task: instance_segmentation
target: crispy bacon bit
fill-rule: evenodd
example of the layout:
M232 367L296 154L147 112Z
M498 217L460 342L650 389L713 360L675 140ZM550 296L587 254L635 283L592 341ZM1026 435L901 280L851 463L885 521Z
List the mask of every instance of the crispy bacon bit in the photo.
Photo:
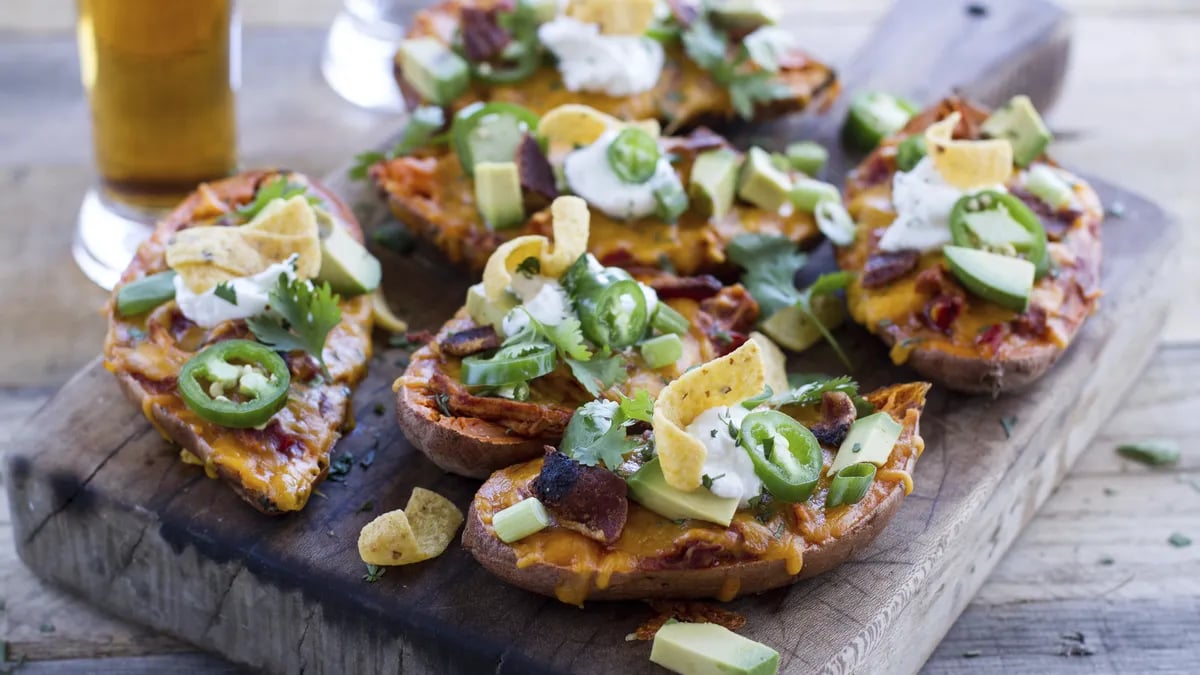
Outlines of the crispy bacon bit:
M559 196L555 178L552 167L537 141L526 132L518 148L516 158L521 187L526 194L532 196L543 206Z
M961 296L965 293L961 287L951 275L944 265L937 265L921 271L915 279L915 290L920 293L931 296L944 295L954 295Z
M438 345L442 353L452 356L461 357L478 353L490 349L498 348L501 343L500 337L492 326L480 326L450 334L441 340Z
M852 399L844 392L831 391L823 393L821 404L821 420L810 429L816 438L824 445L834 447L840 446L856 417L857 412Z
M461 11L461 32L464 51L468 59L473 62L483 62L496 58L513 37L498 24L498 8L484 9L473 7L463 7Z
M991 353L995 353L1000 347L1007 335L1006 324L993 324L981 332L976 338L976 344Z
M638 568L648 571L679 569L695 570L712 567L722 564L735 563L742 559L754 558L754 554L750 552L738 553L727 548L721 542L689 539L682 541L677 541L675 549L670 552L651 558L640 560Z
M476 418L504 426L521 436L528 438L544 438L561 437L573 413L574 407L543 403L524 402L498 397L474 396L458 381L438 371L430 380L430 389L446 396L445 405L454 416Z
M1045 310L1038 306L1034 305L1029 307L1027 311L1021 314L1011 322L1013 331L1018 335L1031 338L1040 338L1045 334L1047 326L1047 314Z
M1057 241L1062 239L1071 225L1083 214L1079 211L1071 208L1055 209L1021 186L1010 186L1009 190L1011 194L1019 199L1038 215L1049 239Z
M882 184L892 176L892 166L881 153L873 153L864 164L855 170L854 179L860 182L864 188Z
M878 252L871 255L866 261L862 277L862 287L867 288L878 288L889 284L903 277L916 267L919 259L919 252L911 249L891 253L885 252Z
M951 333L953 324L961 312L965 304L963 298L953 295L940 295L932 299L926 306L923 317L927 325L947 335Z
M655 290L660 300L666 300L678 298L685 298L695 300L704 300L715 296L723 287L722 283L716 278L710 275L683 277L663 274L652 280L649 285Z
M746 623L745 617L737 613L722 609L706 603L683 601L648 601L650 606L657 614L637 628L633 634L634 639L644 641L653 639L658 630L670 619L693 623L714 623L733 631L741 629Z
M752 330L758 318L758 305L741 284L721 289L716 295L701 302L700 307L701 312L710 316L714 322L717 328L730 332L747 333Z
M586 466L547 445L547 451L541 471L531 484L534 495L552 512L558 525L577 532L605 544L612 544L618 539L624 527L628 511L625 482L614 473L600 466Z
M405 339L409 344L414 346L426 344L433 340L434 336L430 331L426 330L410 332L405 334Z
M731 147L726 139L705 127L698 127L685 137L672 137L664 140L664 149L671 154L692 157L704 151Z

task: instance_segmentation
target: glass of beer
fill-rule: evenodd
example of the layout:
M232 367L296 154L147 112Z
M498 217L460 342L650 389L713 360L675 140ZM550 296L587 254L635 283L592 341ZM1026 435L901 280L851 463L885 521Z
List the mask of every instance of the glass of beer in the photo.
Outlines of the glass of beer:
M84 196L73 251L82 270L98 284L111 289L139 244L151 231L154 220L168 211L201 182L233 174L237 166L234 94L240 77L240 24L233 0L78 0L78 37L82 82L91 106L94 149L100 183Z

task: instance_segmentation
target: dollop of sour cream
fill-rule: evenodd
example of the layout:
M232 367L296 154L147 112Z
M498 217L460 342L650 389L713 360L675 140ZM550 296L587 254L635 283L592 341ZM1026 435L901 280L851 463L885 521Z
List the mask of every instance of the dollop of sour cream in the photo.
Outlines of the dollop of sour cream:
M655 173L643 183L629 183L622 180L613 170L608 158L608 148L620 133L620 129L610 129L592 144L571 152L564 160L564 174L571 191L608 215L620 219L636 218L649 215L655 212L657 204L654 194L655 189L665 181L678 180L674 170L667 158L661 155L655 167Z
M296 277L291 261L271 264L261 272L252 276L235 278L227 282L234 292L236 304L216 295L216 287L199 294L192 291L180 276L174 277L175 301L184 316L202 328L212 328L223 322L249 318L263 313L269 301L269 291L275 287L281 274L285 274L290 281Z
M705 447L707 453L702 468L702 473L711 480L711 492L721 498L737 498L741 507L749 507L749 500L760 495L762 490L762 483L755 472L753 463L747 451L735 441L729 432L730 424L739 429L743 419L751 412L742 406L717 406L702 412L686 427L686 432L700 441Z
M506 337L510 337L529 326L531 316L543 325L552 326L558 325L574 314L570 299L565 290L558 281L541 275L528 275L517 273L512 280L508 289L522 301L521 305L509 311L502 321L501 327Z
M890 252L905 250L916 250L922 252L937 250L952 242L949 220L951 211L956 201L965 195L985 190L1006 191L1003 185L990 186L964 191L954 187L945 181L930 158L925 156L910 172L896 172L893 181L892 202L897 216L879 241L880 250Z
M665 60L664 51L660 43L648 37L621 35L600 35L600 26L565 16L560 16L539 26L538 39L558 58L558 65L564 84L569 91L601 92L613 96L627 96L648 91L658 82Z

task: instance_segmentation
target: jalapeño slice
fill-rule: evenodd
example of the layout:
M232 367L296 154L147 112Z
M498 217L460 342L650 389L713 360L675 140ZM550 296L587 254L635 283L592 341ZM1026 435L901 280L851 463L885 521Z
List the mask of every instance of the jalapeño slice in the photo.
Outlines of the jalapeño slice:
M794 419L780 411L767 410L750 413L741 423L740 443L748 452L754 465L755 472L772 496L785 502L798 503L806 501L817 485L823 465L823 457L819 443L810 431Z
M964 196L957 201L951 211L950 222L951 234L955 245L1027 259L1035 265L1036 277L1040 278L1046 274L1049 268L1046 232L1037 215L1019 199L1006 193L990 190Z
M498 102L494 103L476 103L464 108L456 114L451 127L452 145L467 176L473 176L475 164L481 162L511 162L515 160L517 149L525 134L537 129L539 118L532 110L516 104Z
M589 271L573 280L572 289L584 336L599 346L620 349L633 345L645 335L651 319L642 287L626 272L618 268L605 268L597 272Z
M284 359L270 348L251 340L234 339L216 343L204 349L184 364L179 374L178 389L185 404L202 419L218 425L234 428L251 428L264 424L287 403L291 374Z
M465 357L462 362L461 380L464 384L474 386L491 386L498 387L525 384L552 371L557 363L556 349L553 345L542 343L529 343L506 346L502 348L489 358L476 355Z

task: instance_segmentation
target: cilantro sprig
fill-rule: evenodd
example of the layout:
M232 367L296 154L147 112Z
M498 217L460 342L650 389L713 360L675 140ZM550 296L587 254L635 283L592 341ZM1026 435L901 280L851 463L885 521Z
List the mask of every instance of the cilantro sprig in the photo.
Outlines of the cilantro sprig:
M549 326L540 322L525 310L528 317L528 325L505 341L504 346L528 343L549 343L557 349L560 357L568 366L575 379L594 397L599 397L602 392L627 378L626 359L619 354L613 354L607 350L594 355L583 338L580 320L572 315L556 325Z
M601 463L610 470L615 471L624 461L624 456L638 448L642 441L626 436L626 429L637 421L650 422L653 412L653 402L646 390L638 390L632 398L622 396L620 401L596 400L585 404L575 412L564 433L561 449L566 454L582 464L589 466L595 466Z
M214 295L235 306L238 305L236 289L230 282L226 281L218 283L214 289Z
M292 183L283 175L278 175L258 188L252 201L236 209L236 213L248 221L253 220L268 204L276 199L289 199L298 195L306 195L308 186L298 183ZM305 197L311 205L319 205L321 200L310 194Z
M874 412L876 407L859 394L859 384L848 376L831 377L821 376L789 376L790 390L775 393L768 385L763 393L742 403L745 408L752 409L764 405L772 409L793 405L813 405L819 403L826 392L843 392L852 399L859 414L864 415Z
M445 138L436 135L445 125L445 117L442 108L431 106L422 106L412 112L395 145L385 152L371 151L360 153L354 157L354 163L347 173L352 180L362 180L366 178L369 168L378 162L406 155L424 147L445 142Z
M751 55L743 46L733 58L729 57L729 40L727 35L713 26L707 19L700 17L680 35L687 56L703 69L708 71L716 82L728 89L734 109L744 119L752 118L757 105L791 96L791 90L769 70L755 70L747 66L756 61L755 56L761 58L761 54Z
M328 335L341 319L341 310L338 304L339 296L333 293L328 283L316 286L306 280L296 279L289 280L287 274L281 273L276 285L269 293L268 310L261 315L247 319L247 324L259 341L283 352L304 351L315 357L320 365L323 374L328 380L331 376L324 359L323 351Z
M846 288L854 278L854 273L845 271L822 274L817 280L800 294L800 298L795 305L815 326L825 340L833 349L847 369L854 369L848 357L830 331L815 313L813 307L814 298L823 295L827 295Z

